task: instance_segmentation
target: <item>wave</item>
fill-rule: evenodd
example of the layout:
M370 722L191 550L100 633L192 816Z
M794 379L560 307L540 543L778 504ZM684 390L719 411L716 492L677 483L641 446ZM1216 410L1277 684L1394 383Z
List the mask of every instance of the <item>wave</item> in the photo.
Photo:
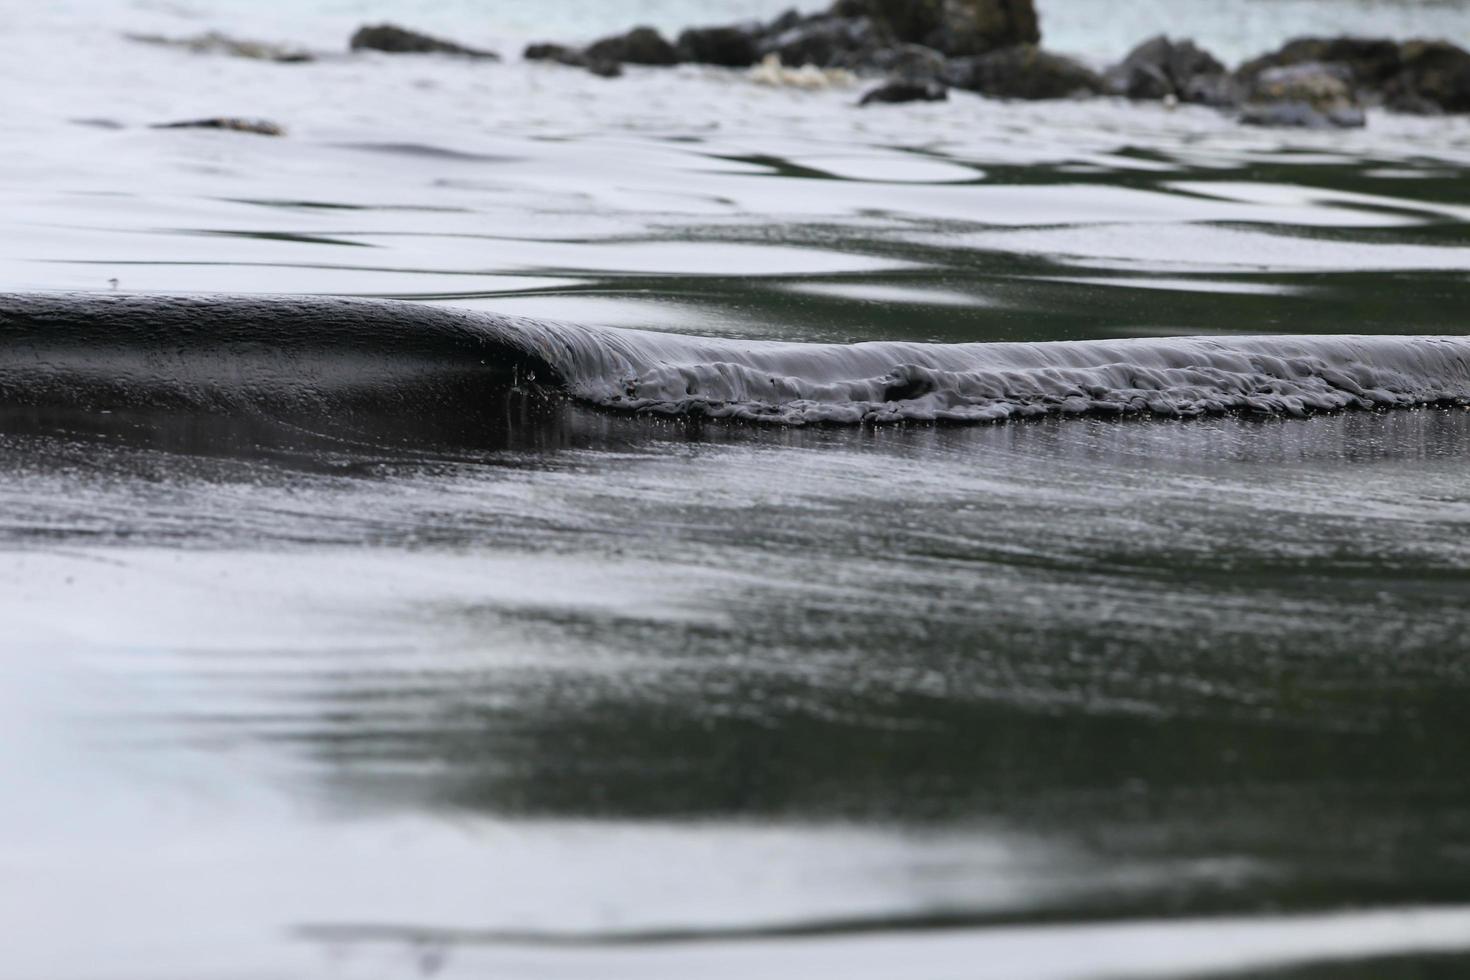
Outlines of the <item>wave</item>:
M1344 409L1470 402L1470 336L1264 336L938 345L890 341L839 345L728 340L556 323L402 302L304 297L156 296L124 294L0 294L0 406L183 407L209 411L323 409L349 405L404 412L475 407L506 391L533 391L619 412L720 418L786 425L884 423L907 421L989 422L1049 415L1151 415L1183 417L1239 411L1296 415Z

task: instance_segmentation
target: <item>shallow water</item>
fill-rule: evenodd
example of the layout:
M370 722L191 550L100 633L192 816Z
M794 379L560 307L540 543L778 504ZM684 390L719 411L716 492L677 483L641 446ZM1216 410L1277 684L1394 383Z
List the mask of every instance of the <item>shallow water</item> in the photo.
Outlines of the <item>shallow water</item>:
M450 976L1171 976L1278 971L1284 976L1458 975L1470 954L1470 787L1463 774L1470 580L1470 413L1455 405L1294 417L1052 418L990 426L772 427L612 413L530 391L447 410L374 402L341 414L9 402L0 419L0 917L3 977ZM957 94L947 105L856 111L857 90L773 91L732 73L677 68L609 82L550 66L366 57L295 66L196 56L126 42L124 29L184 34L216 26L322 46L366 12L343 4L266 19L243 5L53 7L17 24L0 91L28 93L0 117L0 286L29 290L350 294L722 339L721 343L1064 341L1276 334L1464 335L1470 299L1470 122L1373 114L1364 132L1307 134L1244 130L1208 111L1099 102L1012 106ZM274 117L288 137L146 129L148 123L224 113ZM1422 5L1394 22L1453 15L1454 5ZM518 36L508 17L466 39Z

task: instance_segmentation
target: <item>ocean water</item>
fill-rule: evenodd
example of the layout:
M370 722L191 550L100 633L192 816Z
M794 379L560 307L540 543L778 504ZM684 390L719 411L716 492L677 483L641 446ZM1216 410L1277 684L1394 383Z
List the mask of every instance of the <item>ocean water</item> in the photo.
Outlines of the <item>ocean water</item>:
M298 66L141 45L123 35L217 30L340 52L357 22L394 19L514 52L526 39L589 36L643 19L669 28L768 11L740 3L73 3L13 7L0 83L0 511L0 978L763 977L1457 977L1470 968L1470 659L1470 339L1470 119L1371 115L1363 131L1303 133L1242 128L1208 110L1098 101L1011 105L956 92L948 103L857 110L860 88L765 88L738 71L633 69L614 82L555 66L343 54ZM1070 0L1041 6L1055 46L1104 60L1160 28L1240 57L1306 29L1465 36L1464 4L1265 2L1110 6ZM150 125L213 115L263 116L286 127L283 138Z

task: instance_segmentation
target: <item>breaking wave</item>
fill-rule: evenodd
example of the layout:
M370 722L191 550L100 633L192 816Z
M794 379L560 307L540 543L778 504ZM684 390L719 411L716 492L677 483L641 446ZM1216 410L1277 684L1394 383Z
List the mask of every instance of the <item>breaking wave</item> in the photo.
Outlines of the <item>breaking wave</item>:
M1470 402L1470 336L1265 336L939 345L898 342L827 345L728 340L552 323L400 302L294 297L177 297L118 294L0 294L0 402L8 406L66 405L93 408L178 406L218 412L238 407L318 410L357 405L402 412L475 406L497 392L533 389L620 412L712 417L781 424L847 424L916 421L986 422L1050 415L1151 415L1182 417L1237 411L1299 415L1315 411Z

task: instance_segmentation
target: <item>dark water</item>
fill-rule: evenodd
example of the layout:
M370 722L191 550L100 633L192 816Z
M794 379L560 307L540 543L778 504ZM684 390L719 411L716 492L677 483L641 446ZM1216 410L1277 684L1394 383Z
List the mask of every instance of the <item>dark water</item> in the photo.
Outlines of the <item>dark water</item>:
M948 105L859 115L855 92L766 90L738 76L630 72L620 83L512 64L325 62L284 77L279 66L177 56L80 26L70 48L23 46L26 70L51 93L6 118L14 150L0 164L0 277L10 297L0 315L0 976L931 977L1455 977L1470 945L1470 783L1464 777L1470 617L1470 411L1464 410L1469 136L1465 121L1374 116L1363 133L1245 132L1205 112L1096 103L1017 107L958 96ZM158 293L386 297L415 303L361 318L312 302L229 320L240 299L148 315ZM145 130L155 118L218 113L241 94L289 127L288 139ZM1007 408L1005 424L932 424L954 408ZM756 409L757 425L712 417L730 403ZM583 325L510 324L487 312ZM102 114L123 129L68 124Z

